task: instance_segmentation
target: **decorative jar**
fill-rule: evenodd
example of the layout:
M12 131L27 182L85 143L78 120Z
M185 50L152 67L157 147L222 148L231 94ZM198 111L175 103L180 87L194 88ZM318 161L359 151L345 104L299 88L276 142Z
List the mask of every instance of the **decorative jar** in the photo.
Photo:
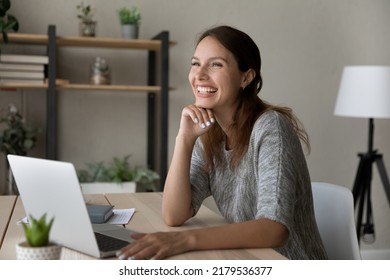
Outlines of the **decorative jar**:
M111 84L111 75L109 67L105 60L106 59L100 58L102 57L97 57L90 67L90 84L101 85L107 85Z

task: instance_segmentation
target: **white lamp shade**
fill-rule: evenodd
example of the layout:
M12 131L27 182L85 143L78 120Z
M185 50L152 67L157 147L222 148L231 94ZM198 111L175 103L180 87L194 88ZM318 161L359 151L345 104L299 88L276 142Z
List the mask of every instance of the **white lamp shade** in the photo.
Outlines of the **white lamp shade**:
M343 71L339 90L334 114L339 116L369 118L390 118L390 66L346 66Z

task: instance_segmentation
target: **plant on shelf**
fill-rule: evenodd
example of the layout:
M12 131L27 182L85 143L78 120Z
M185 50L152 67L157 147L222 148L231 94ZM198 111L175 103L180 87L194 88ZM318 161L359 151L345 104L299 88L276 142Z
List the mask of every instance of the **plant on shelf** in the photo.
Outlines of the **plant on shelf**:
M137 39L138 37L139 27L141 19L141 14L138 8L139 7L126 8L128 7L124 7L118 10L118 14L121 26L122 36L122 37L132 39Z
M141 188L147 191L156 191L155 181L159 179L159 175L154 171L148 168L144 167L137 167L131 168L129 161L130 155L126 155L121 159L114 157L112 161L107 164L103 162L93 163L87 163L87 169L81 169L77 171L78 176L80 183L103 182L112 182L122 184L126 182L133 182L140 185Z
M119 18L122 25L128 24L135 25L139 25L140 23L141 18L141 14L138 8L136 7L132 7L131 9L126 7L122 7L118 12Z
M83 36L94 37L96 33L96 27L97 23L93 18L94 14L94 10L91 5L85 5L83 1L80 4L76 6L77 9L79 13L78 13L77 17L80 21L80 35Z
M36 137L40 130L41 129L30 127L26 125L25 121L15 105L10 104L7 111L2 114L0 118L0 124L2 123L6 125L6 128L0 132L0 151L5 154L26 155L28 151L35 147L37 139Z
M54 221L54 217L47 221L45 212L38 220L31 215L29 215L28 223L22 223L26 239L27 240L19 244L18 243L16 250L18 259L59 259L61 248L59 245L51 243L49 238L51 229Z
M1 32L4 43L8 43L8 31L18 31L19 27L19 25L18 21L16 17L10 14L8 14L8 10L10 9L11 5L11 1L9 0L0 0L0 32Z
M7 111L3 112L0 117L0 124L5 124L5 128L0 131L0 153L3 153L5 155L11 154L22 155L22 156L27 155L27 152L35 147L37 140L37 135L40 131L40 129L31 127L26 125L25 121L15 105L9 104ZM12 174L9 168L8 162L6 159L6 164L8 171L8 192L11 193L15 191L14 186Z

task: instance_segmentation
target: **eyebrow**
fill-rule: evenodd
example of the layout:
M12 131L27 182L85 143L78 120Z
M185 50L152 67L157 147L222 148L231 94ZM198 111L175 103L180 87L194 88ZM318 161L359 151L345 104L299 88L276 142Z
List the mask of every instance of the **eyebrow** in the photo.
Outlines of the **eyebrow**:
M211 57L208 59L206 60L222 60L226 62L228 62L228 60L222 57L217 56L215 57ZM201 60L200 59L194 56L190 59L193 60L193 59L197 60Z

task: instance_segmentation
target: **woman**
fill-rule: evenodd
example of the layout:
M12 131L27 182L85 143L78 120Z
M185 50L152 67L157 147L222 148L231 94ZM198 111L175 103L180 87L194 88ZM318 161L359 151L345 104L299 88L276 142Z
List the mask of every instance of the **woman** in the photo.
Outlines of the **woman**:
M164 221L171 226L179 226L195 215L206 197L212 195L221 213L230 223L222 226L183 231L134 235L136 241L119 252L119 259L159 259L184 252L194 250L272 247L289 259L326 259L326 254L315 222L310 179L300 139L309 147L307 136L304 130L289 108L273 106L264 102L257 96L262 86L260 53L256 45L247 34L228 26L219 26L206 31L199 38L191 64L189 79L195 98L195 103L183 108L172 160L165 184L162 209Z

